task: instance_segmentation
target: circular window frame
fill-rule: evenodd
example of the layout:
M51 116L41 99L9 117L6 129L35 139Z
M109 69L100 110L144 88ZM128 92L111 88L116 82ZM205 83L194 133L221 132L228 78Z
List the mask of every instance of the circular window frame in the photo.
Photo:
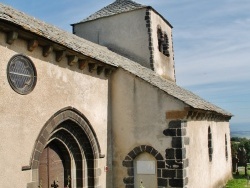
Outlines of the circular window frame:
M26 95L33 91L34 87L35 88L37 80L37 72L35 67L34 64L30 58L22 54L16 54L18 55L14 55L9 61L7 67L7 75L8 81L12 89L16 92L22 95ZM14 64L21 61L23 66L24 65L27 67L21 66L22 70L14 70L17 72L12 72L13 70L13 63ZM29 80L30 84L25 86L25 83L23 82L28 82L23 79L22 81L17 79L18 77L12 77L13 74L18 75L20 79L25 77L26 76L30 76L31 78L31 80ZM23 87L19 87L20 83Z

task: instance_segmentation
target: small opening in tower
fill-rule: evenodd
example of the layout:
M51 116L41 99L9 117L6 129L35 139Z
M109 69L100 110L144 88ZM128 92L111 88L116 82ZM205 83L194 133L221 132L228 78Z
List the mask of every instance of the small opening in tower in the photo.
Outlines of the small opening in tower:
M169 55L169 42L168 37L165 31L163 35L163 33L160 27L158 26L157 32L158 42L158 47L159 51L165 55L165 56L169 57L170 53Z
M213 149L212 138L212 134L210 126L208 128L208 147L209 159L210 163L212 161Z
M165 32L164 36L163 49L163 54L169 57L170 53L169 55L169 42L167 34Z

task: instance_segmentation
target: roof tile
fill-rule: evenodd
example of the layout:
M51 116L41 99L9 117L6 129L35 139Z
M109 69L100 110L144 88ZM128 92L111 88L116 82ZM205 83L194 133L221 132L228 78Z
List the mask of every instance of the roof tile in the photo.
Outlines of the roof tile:
M170 95L182 101L186 104L196 109L206 110L216 112L223 115L228 116L232 116L232 114L208 102L191 92L178 86L173 82L164 79L151 70L142 66L138 63L131 60L115 53L104 47L86 40L77 36L57 28L55 26L51 25L29 16L10 7L4 5L0 3L0 20L9 22L23 28L24 29L56 43L74 51L90 57L112 66L119 67L133 74L165 92ZM125 1L119 0L117 2L127 2Z
M139 4L133 1L129 0L116 0L115 2L107 6L96 12L80 22L80 23L89 21L97 19L114 15L118 14L135 10L147 7L147 6Z

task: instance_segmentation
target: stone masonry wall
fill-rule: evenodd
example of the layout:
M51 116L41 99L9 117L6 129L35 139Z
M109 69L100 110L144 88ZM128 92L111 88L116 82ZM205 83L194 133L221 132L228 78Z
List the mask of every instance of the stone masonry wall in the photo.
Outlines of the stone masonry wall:
M172 137L172 147L166 149L165 157L166 161L166 169L164 169L163 173L163 177L167 179L168 183L167 187L173 187L177 188L182 187L188 188L188 182L187 169L189 165L189 162L186 156L186 146L189 145L189 139L186 135L186 122L178 120L179 121L171 121L169 124L169 128L163 131L163 134L166 136Z

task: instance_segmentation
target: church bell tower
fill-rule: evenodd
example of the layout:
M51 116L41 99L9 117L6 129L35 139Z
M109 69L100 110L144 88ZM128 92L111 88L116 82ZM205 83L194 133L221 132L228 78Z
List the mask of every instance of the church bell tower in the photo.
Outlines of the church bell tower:
M170 81L175 82L176 80L175 76L174 55L172 36L172 26L166 19L150 6L142 5L130 0L116 0L115 2L105 7L79 22L71 25L73 26L73 33L95 43L105 46L111 50L136 62L154 71L162 77Z

